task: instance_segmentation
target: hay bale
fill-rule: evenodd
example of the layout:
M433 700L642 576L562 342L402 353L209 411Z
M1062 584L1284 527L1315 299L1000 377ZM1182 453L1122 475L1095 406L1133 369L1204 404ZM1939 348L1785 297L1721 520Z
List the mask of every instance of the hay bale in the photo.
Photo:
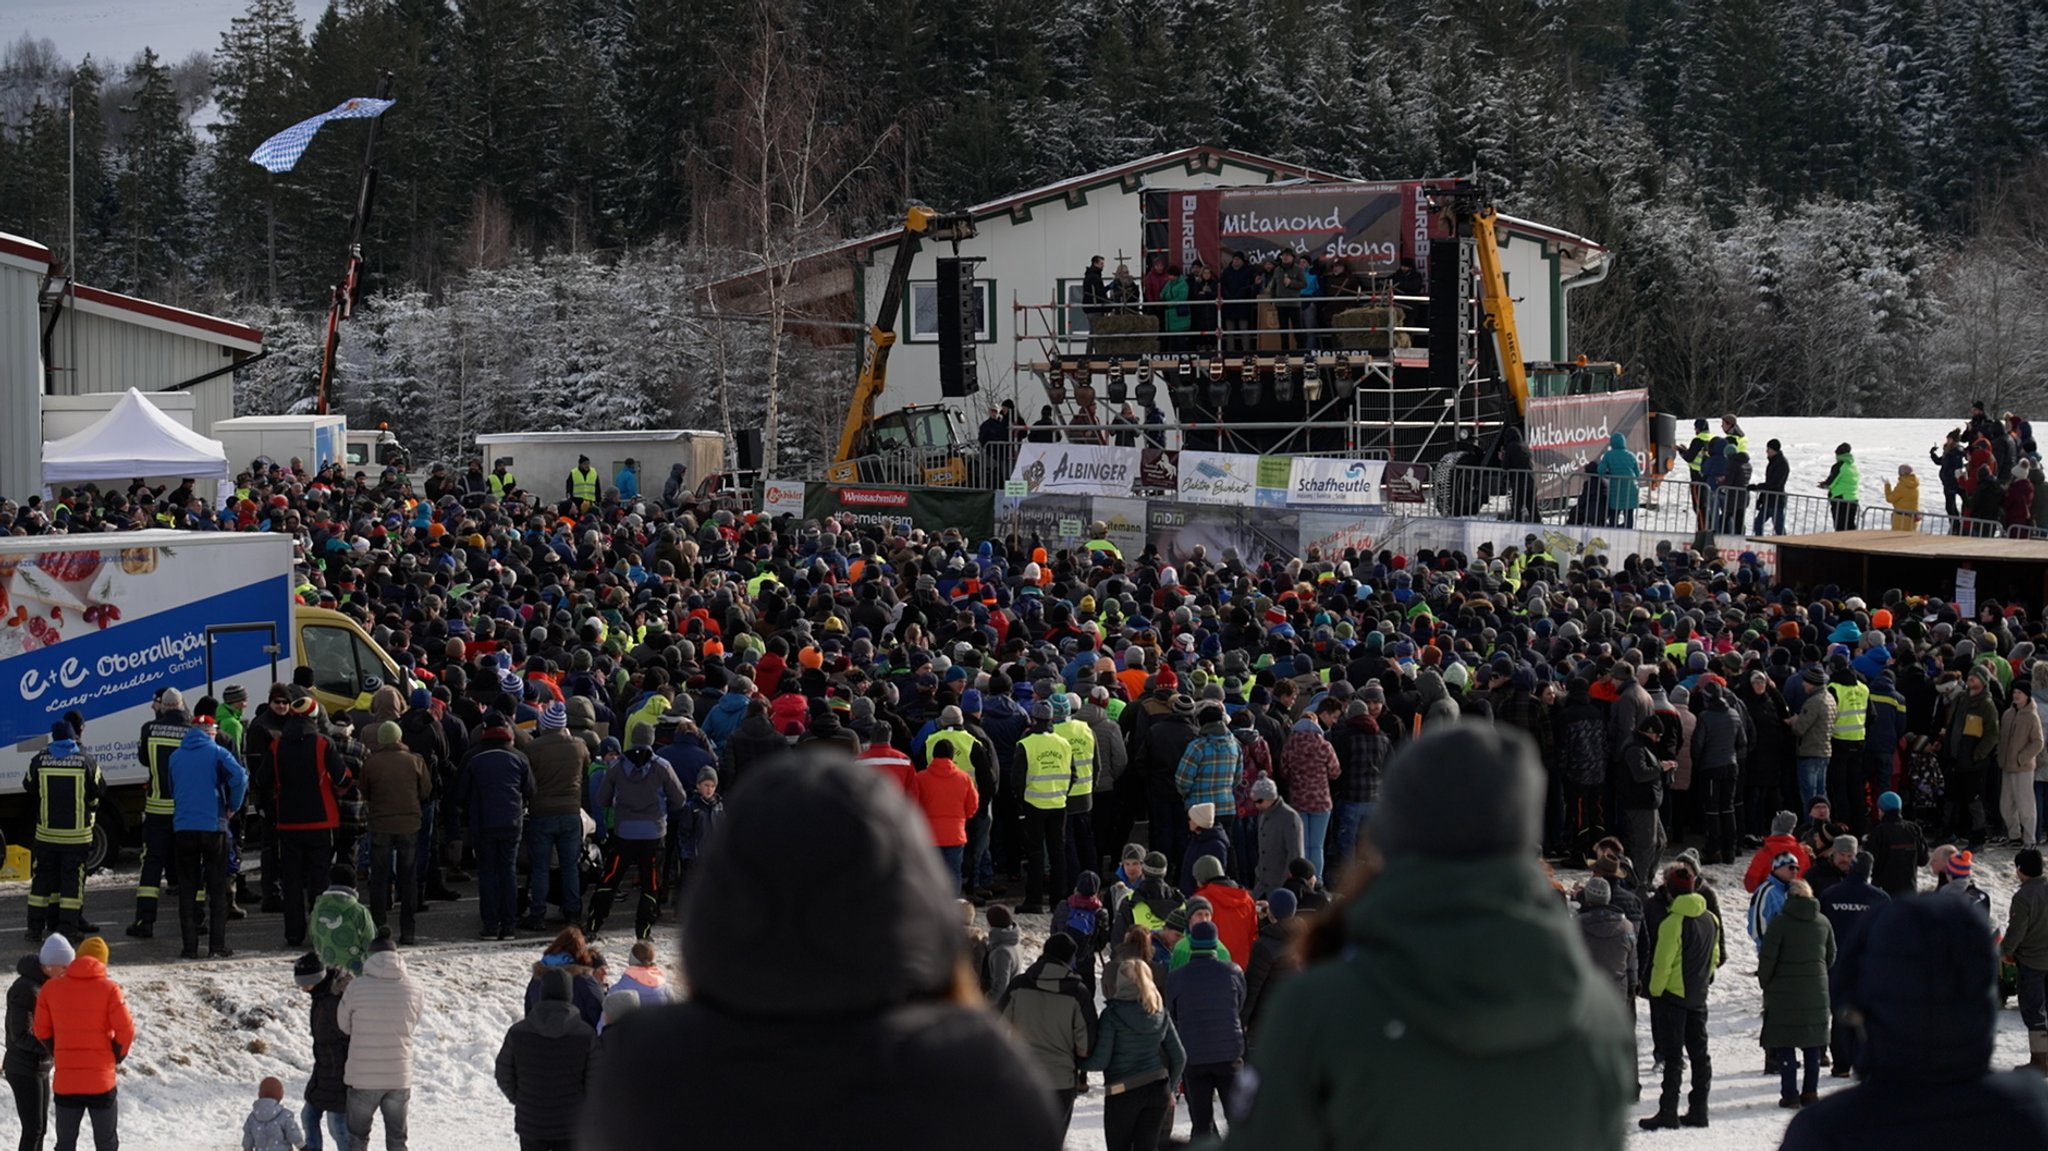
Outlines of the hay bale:
M1382 329L1391 326L1406 326L1406 310L1398 305L1369 305L1348 308L1326 321L1324 326L1340 330L1329 334L1328 338L1340 349L1384 353L1393 348L1409 348L1412 342L1409 333L1365 330L1376 328Z
M1160 328L1159 316L1130 313L1106 313L1092 317L1090 348L1095 355L1150 355L1159 352L1158 332Z

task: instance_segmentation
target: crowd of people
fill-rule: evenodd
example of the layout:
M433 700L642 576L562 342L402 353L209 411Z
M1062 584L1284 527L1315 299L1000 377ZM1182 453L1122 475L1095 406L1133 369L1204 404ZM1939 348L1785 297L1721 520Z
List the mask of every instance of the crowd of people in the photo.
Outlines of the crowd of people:
M1096 523L1081 546L712 513L611 489L424 493L395 470L377 478L262 467L219 509L148 489L70 493L62 511L0 507L27 531L149 525L294 533L306 546L300 596L358 617L406 677L330 715L300 677L250 701L164 692L134 754L151 771L143 873L130 934L151 934L168 851L185 955L228 955L224 926L251 900L275 911L310 1005L315 1064L297 1117L267 1088L249 1119L258 1130L403 1146L422 992L403 962L420 901L448 902L473 873L480 935L548 941L496 1068L526 1146L639 1147L654 1116L681 1106L704 1141L791 1146L819 1121L930 1146L971 1124L995 1146L1054 1147L1080 1092L1100 1089L1112 1148L1157 1147L1183 1101L1194 1130L1246 1147L1463 1143L1618 1147L1639 1076L1629 1015L1646 1000L1663 1089L1645 1127L1708 1123L1707 1009L1729 930L1743 923L1758 942L1767 1046L1798 1116L1787 1146L1815 1146L1880 1114L2048 1135L2048 919L2032 848L2002 937L2034 1051L2031 1087L1988 1075L2000 956L1970 867L1985 844L2039 845L2048 771L2036 701L2041 615L1987 598L1971 616L1914 589L1785 588L1751 556L1553 554L1539 538L1474 551L1124 555ZM114 1064L133 1041L103 990L89 1043L46 1042L40 1014L105 972L62 952L91 925L76 877L104 784L73 716L59 723L31 778L41 803L30 928L38 949L15 988L38 1001L28 1039L8 1027L8 1075L26 1120L54 1053L57 1124L114 1121ZM682 1002L618 1019L665 984L650 938L667 917L680 921ZM628 897L635 962L615 979L593 944ZM1748 914L1705 871L1765 851ZM1815 1101L1816 1048L1833 1064L1867 1085ZM1933 860L1958 898L1909 896ZM100 1079L68 1079L67 1051L89 1049ZM1546 868L1591 863L1591 879L1567 892ZM1919 1047L1946 1040L1938 1080L1919 1073Z

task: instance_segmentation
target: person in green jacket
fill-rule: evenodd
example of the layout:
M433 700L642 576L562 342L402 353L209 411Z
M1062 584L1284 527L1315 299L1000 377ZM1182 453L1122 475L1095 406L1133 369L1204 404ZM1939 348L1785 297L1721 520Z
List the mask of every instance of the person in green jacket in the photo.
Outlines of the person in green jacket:
M330 869L330 886L314 900L309 925L312 949L327 968L348 968L352 973L360 975L371 945L376 936L376 928L369 909L359 900L356 888L357 876L353 866L337 863Z
M1819 914L1819 906L1806 879L1794 879L1782 909L1766 929L1759 953L1758 979L1765 997L1761 1044L1774 1055L1781 1077L1781 1107L1794 1109L1816 1101L1820 1056L1829 1041L1830 1027L1829 973L1838 952L1831 922ZM1804 1061L1804 1080L1795 1091L1795 1075L1801 1056Z
M1608 525L1634 528L1636 511L1639 505L1638 482L1642 470L1634 452L1628 448L1625 436L1620 433L1610 435L1609 447L1598 460L1598 473L1605 481L1607 518Z
M1334 909L1323 958L1282 986L1261 1010L1262 1028L1225 1148L1387 1149L1513 1147L1521 1151L1620 1151L1636 1071L1627 1015L1610 982L1594 968L1564 905L1537 863L1545 779L1535 744L1519 731L1461 722L1412 740L1386 768L1357 869L1371 877Z
M1825 490L1830 506L1834 531L1847 531L1855 529L1860 507L1858 500L1860 478L1850 443L1844 442L1836 446L1835 461L1828 474L1818 485Z
M1166 335L1162 342L1165 351L1170 353L1186 350L1187 336L1191 323L1190 311L1184 303L1189 297L1189 288L1180 266L1174 264L1167 269L1169 278L1161 288L1159 301L1171 305L1163 309L1162 328Z

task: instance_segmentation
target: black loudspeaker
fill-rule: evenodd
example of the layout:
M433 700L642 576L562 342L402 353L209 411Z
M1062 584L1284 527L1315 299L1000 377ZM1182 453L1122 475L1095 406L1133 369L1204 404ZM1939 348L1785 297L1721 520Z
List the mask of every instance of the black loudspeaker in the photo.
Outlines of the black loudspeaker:
M976 334L980 321L979 292L973 277L974 260L941 257L937 262L936 290L939 322L939 361L941 392L945 398L963 398L979 390Z
M762 434L759 428L741 428L736 430L737 441L735 445L739 470L749 472L757 470L761 467L762 455Z
M1460 366L1458 362L1459 330L1463 317L1460 313L1460 241L1456 239L1432 239L1429 245L1428 292L1428 374L1430 387L1446 394L1455 394L1459 382Z

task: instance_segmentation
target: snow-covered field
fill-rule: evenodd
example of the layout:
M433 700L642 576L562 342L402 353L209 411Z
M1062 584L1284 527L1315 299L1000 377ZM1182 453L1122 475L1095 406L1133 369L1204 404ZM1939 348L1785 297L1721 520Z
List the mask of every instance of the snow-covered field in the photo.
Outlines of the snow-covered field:
M123 1144L132 1151L232 1151L259 1079L274 1074L286 1082L288 1100L298 1101L311 1061L305 998L291 983L290 957L274 952L211 963L124 964L120 940L115 940L113 974L124 986L138 1025L138 1043L121 1074ZM445 944L408 950L405 960L427 993L428 1015L417 1041L411 1127L414 1148L514 1151L511 1110L496 1089L492 1066L503 1033L516 1019L538 940L515 944ZM1740 925L1741 867L1719 866L1707 869L1735 921L1726 935L1730 958L1710 992L1710 1039L1715 1066L1710 1129L1634 1135L1633 1146L1688 1151L1751 1151L1775 1146L1791 1114L1778 1107L1778 1080L1762 1074L1758 1047L1761 995L1754 980L1756 953ZM1980 856L1976 882L1992 895L1996 921L2003 922L2013 885L2010 850L1989 849ZM1066 1146L1072 1151L1102 1148L1100 1087L1079 1100ZM2026 1059L2026 1037L2015 1007L2002 1013L1995 1067L2009 1067ZM1647 1096L1630 1118L1654 1111L1657 1079L1649 1072L1648 1012L1640 1012L1637 1033ZM1023 917L1026 959L1034 957L1046 931L1046 916ZM0 1104L0 1145L11 1143L18 1132L12 1109ZM664 957L674 957L676 934L665 926L656 936ZM1823 1093L1841 1089L1848 1081L1822 1076ZM1585 876L1566 872L1559 879L1571 885ZM1184 1108L1178 1126L1187 1133Z
M1921 510L1941 513L1944 503L1937 469L1928 461L1928 448L1940 445L1946 432L1961 425L1964 419L1835 419L1804 417L1759 417L1742 419L1741 426L1749 440L1752 463L1758 480L1762 480L1766 441L1778 438L1790 466L1789 493L1821 495L1820 485L1834 462L1834 449L1844 441L1850 444L1858 464L1864 504L1882 503L1881 481L1896 479L1899 464L1911 464L1920 478ZM1690 418L1680 421L1679 435L1682 442L1692 435ZM1709 420L1712 432L1719 434L1718 417ZM1681 461L1675 473L1686 471Z

